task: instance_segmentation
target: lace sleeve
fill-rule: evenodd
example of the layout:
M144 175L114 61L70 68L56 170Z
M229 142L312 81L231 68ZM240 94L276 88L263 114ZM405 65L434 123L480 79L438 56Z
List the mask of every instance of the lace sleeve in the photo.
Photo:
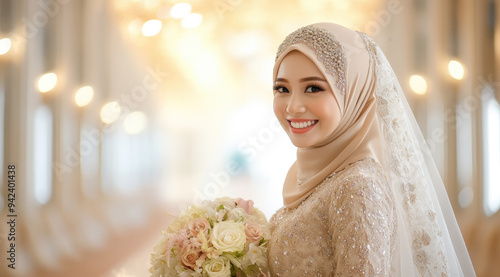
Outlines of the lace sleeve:
M329 211L329 227L332 238L335 267L335 276L390 276L391 250L396 219L394 206L388 186L381 179L359 176L347 178L335 190Z

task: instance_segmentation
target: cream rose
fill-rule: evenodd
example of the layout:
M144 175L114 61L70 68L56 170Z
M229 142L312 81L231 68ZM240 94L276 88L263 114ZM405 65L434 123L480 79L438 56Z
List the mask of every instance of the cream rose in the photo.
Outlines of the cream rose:
M239 223L231 221L226 221L215 224L211 234L211 242L217 250L225 252L238 252L243 250L246 242L245 228L242 223Z
M241 208L233 208L227 215L227 219L230 220L237 221L241 221L242 219L246 219L248 216L246 212Z
M190 224L190 229L193 235L193 236L197 236L200 232L205 234L206 235L208 234L208 230L210 227L210 223L204 218L195 218Z
M203 267L205 271L208 275L210 277L229 277L231 274L230 267L231 269L230 261L222 257L218 257L220 258L213 259L206 262L203 266Z
M236 203L234 199L227 197L220 197L222 198L218 198L214 201L216 202L220 205L224 205L222 206L226 209L234 209L236 205ZM216 208L218 208L217 206Z
M202 253L199 249L194 248L187 246L188 247L183 247L181 250L180 256L181 264L184 266L194 270L197 266L198 267L196 263L197 261L200 257Z
M247 239L247 241L251 243L260 240L262 236L262 232L261 228L259 224L253 221L250 221L245 224L245 232Z

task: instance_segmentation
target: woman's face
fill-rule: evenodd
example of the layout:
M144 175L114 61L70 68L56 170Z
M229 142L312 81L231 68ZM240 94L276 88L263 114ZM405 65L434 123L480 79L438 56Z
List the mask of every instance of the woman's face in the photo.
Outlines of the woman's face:
M286 132L295 146L301 148L307 148L320 144L333 132L340 122L340 109L332 90L322 73L310 59L299 51L291 51L284 58L280 64L274 86L274 112Z

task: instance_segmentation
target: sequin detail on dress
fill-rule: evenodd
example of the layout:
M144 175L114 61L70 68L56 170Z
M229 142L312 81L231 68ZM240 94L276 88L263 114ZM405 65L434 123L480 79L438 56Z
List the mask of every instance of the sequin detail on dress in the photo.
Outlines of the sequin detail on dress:
M301 28L288 35L279 47L277 52L276 59L290 46L296 44L304 44L313 50L318 58L324 65L328 74L338 77L337 86L343 95L345 95L347 63L346 65L347 58L343 47L337 39L329 32L321 28L310 25Z
M272 276L391 276L392 255L395 248L395 233L397 229L396 214L390 188L380 166L371 158L366 158L348 166L343 170L325 179L321 184L316 187L314 192L295 209L281 208L271 219L271 226L273 235L269 243L268 254L270 268Z

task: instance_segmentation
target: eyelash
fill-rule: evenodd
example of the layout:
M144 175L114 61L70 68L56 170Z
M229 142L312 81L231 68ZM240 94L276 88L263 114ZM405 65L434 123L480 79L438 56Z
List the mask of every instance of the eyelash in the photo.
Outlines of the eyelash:
M318 89L317 90L316 92L312 92L310 93L315 93L324 91L325 89L321 86L317 84L313 83L313 84L308 85L306 89L306 90L310 88Z
M324 91L325 89L321 86L317 84L310 84L306 86L306 91L310 88L316 89L318 91L311 92L307 92L310 93L315 93ZM280 92L279 89L283 88L288 90L287 88L283 86L276 85L274 86L273 87L273 91L277 91L277 93L286 93L284 92Z
M277 92L278 93L283 93L278 90L282 88L287 89L283 86L281 86L275 85L277 86L273 86L273 91Z

